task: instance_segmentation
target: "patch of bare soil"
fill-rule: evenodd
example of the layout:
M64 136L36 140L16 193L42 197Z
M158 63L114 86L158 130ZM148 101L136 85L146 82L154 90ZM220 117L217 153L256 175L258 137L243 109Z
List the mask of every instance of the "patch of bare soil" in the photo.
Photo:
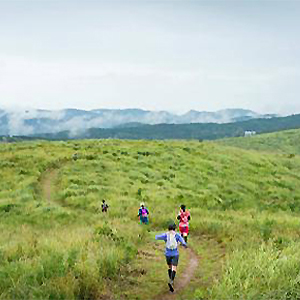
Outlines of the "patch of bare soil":
M58 172L57 168L52 170L49 170L45 172L44 176L42 178L41 182L42 194L44 198L45 199L49 202L51 202L53 189L53 182L57 176Z
M175 279L175 283L174 287L175 289L174 293L168 292L159 295L154 299L157 300L172 300L176 299L177 293L184 289L184 288L188 286L189 282L191 281L198 266L198 258L196 254L194 253L192 249L189 248L185 250L188 251L189 255L189 262L185 269L183 273L179 273L176 277ZM166 287L167 289L167 284Z

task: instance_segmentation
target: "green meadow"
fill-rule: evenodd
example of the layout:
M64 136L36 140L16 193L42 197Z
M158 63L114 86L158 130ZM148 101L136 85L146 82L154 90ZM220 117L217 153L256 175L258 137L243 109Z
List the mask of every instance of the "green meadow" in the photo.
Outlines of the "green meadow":
M197 255L198 265L190 281L175 294L171 299L300 299L300 176L300 130L213 142L185 141L156 141L92 140L53 142L35 141L0 145L0 299L163 299L167 289L167 268L165 263L163 242L154 241L155 234L166 230L168 223L176 218L180 204L186 204L191 213L189 248ZM190 257L189 251L180 247L180 261L175 284L188 268ZM143 200L150 211L150 224L146 226L140 225L137 216L139 205ZM106 198L110 207L107 215L101 212L101 201ZM73 159L73 153L78 153L78 160Z
M219 141L222 143L230 146L239 147L245 149L250 149L254 150L285 154L288 154L292 156L296 154L300 155L300 135L299 130L285 130L287 131L282 131L254 136L251 136L247 138L230 138Z

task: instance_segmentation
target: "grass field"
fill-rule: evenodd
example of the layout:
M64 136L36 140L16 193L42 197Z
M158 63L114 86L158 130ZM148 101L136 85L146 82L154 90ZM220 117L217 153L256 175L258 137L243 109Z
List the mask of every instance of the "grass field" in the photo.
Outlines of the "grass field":
M0 299L161 299L166 290L166 269L163 253L163 243L155 242L154 234L165 231L169 221L175 219L180 204L186 203L192 214L190 246L198 256L199 264L190 284L171 299L298 299L300 295L300 228L299 224L300 202L300 164L299 147L300 131L285 132L242 139L224 140L218 143L189 141L144 141L98 140L58 142L28 142L12 144L0 144L0 229ZM138 223L137 212L141 201L145 201L150 211L150 224L144 227ZM189 253L182 248L178 276L178 281L189 262ZM106 199L110 207L107 216L100 212L101 199ZM78 153L78 160L72 160L73 153Z
M291 156L296 154L300 155L300 137L299 130L288 130L284 131L278 132L273 133L265 134L243 138L245 137L239 138L232 138L221 140L220 141L222 144L229 145L236 147L261 151L270 152L281 154L287 154Z

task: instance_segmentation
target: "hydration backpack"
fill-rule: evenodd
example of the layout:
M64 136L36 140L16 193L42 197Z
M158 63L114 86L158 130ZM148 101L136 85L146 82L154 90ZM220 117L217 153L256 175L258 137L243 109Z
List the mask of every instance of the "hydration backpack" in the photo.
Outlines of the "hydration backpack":
M142 210L142 215L143 217L147 217L148 213L147 214L147 210L148 209L144 208Z
M188 216L189 216L188 212L181 212L180 216L181 218L180 222L187 224L188 222Z
M102 211L104 212L105 211L106 212L108 208L108 205L105 203L103 203L102 206Z
M167 232L167 237L166 248L171 249L169 250L173 250L177 248L176 233L171 232Z

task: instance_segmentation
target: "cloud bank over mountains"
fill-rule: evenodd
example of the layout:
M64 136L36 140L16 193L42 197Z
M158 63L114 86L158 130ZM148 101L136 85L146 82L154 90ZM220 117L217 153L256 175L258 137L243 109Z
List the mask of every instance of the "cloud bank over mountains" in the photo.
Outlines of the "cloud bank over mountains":
M159 124L163 123L168 124L210 123L227 123L248 120L255 118L269 118L276 115L261 115L250 110L238 109L227 109L214 112L201 112L193 110L181 115L173 114L166 111L149 111L138 109L125 109L121 110L107 109L97 109L88 111L84 110L68 109L54 111L29 109L30 110L10 110L0 109L0 135L34 135L44 133L55 133L63 131L70 131L71 135L77 135L78 133L83 132L90 128L136 127L140 124Z
M197 110L213 111L230 107L245 107L261 113L273 112L286 115L300 112L299 94L300 90L300 34L300 1L243 0L235 1L186 0L138 1L95 1L45 0L38 1L12 0L0 2L0 106L17 107L21 105L53 110L75 107L79 109L118 108L138 107L147 110L186 111L187 107ZM20 126L18 116L11 121L11 131Z

